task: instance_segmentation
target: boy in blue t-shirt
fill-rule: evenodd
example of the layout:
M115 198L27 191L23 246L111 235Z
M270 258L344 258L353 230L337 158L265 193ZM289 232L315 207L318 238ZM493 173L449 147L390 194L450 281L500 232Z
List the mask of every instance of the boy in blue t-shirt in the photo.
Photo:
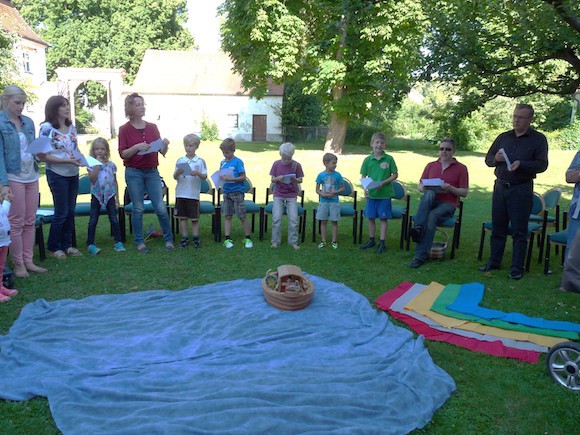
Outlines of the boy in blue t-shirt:
M317 220L319 220L321 225L321 242L317 248L324 248L326 244L327 221L330 219L332 223L332 241L331 245L333 249L337 249L338 221L340 218L339 194L344 191L344 180L340 173L336 172L337 162L337 156L331 153L326 153L323 157L323 163L326 169L317 176L316 181L316 191L319 196L320 200L317 210Z
M246 209L244 201L246 173L242 160L234 156L236 148L234 139L228 138L221 143L220 148L224 156L224 160L220 164L220 170L228 168L232 168L233 176L219 175L224 182L223 189L224 200L222 206L222 212L225 218L225 237L224 246L228 249L232 248L234 244L230 236L231 232L232 217L235 212L241 222L245 236L244 243L245 248L252 248L253 244L251 238L249 224L246 218Z

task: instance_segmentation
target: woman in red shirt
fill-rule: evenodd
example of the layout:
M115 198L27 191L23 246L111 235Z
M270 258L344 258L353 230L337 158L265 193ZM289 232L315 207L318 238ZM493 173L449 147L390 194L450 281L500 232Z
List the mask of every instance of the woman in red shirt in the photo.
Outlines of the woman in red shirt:
M130 120L119 128L119 152L126 168L125 177L127 187L133 206L131 218L136 247L139 252L145 254L149 251L144 242L143 229L144 194L148 193L161 227L165 244L165 249L169 251L174 249L172 232L170 222L165 203L163 202L162 181L157 168L158 164L158 152L164 156L167 152L169 143L167 139L160 140L160 134L156 125L143 120L145 113L144 98L134 92L125 98L125 115Z

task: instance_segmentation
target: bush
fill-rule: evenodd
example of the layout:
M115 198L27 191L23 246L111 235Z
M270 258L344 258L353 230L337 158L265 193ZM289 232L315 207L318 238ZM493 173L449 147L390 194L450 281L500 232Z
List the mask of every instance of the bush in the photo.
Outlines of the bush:
M566 150L576 150L580 149L580 120L576 119L575 121L562 130L558 136L558 139L560 143L560 148Z
M83 108L76 108L75 126L79 134L95 134L99 131L91 125L94 120L94 115L90 111Z
M204 140L210 140L210 141L219 139L219 130L217 125L214 121L209 121L204 118L201 123L201 135Z

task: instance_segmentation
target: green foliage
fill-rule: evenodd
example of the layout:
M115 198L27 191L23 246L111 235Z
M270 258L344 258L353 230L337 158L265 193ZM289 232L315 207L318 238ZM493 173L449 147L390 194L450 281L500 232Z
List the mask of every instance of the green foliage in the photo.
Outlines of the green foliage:
M560 144L560 149L571 150L580 150L580 119L578 116L575 121L562 130L558 137Z
M75 108L75 125L78 132L83 134L96 133L96 129L91 125L94 120L94 116L90 111L80 107Z
M219 139L219 130L216 122L207 120L204 116L201 123L201 136L205 142L206 139L210 141Z
M388 107L395 107L408 91L413 80L411 72L419 68L421 43L423 39L424 21L419 0L387 1L356 0L331 2L323 0L225 0L221 10L225 20L222 26L223 47L231 56L236 71L243 76L243 84L257 98L267 94L269 78L280 83L301 77L305 92L317 95L324 103L326 108L343 120L356 116L362 122Z
M47 54L47 71L50 78L54 77L56 67L91 67L122 68L126 70L128 83L133 82L139 66L146 50L151 48L183 50L193 47L193 38L183 26L187 18L186 0L44 0L37 1L23 0L14 0L15 4L24 18L37 32L41 37L51 44ZM91 105L97 104L92 95Z
M425 43L425 65L424 74L427 79L432 77L460 84L461 101L459 107L461 113L468 113L495 96L520 97L538 93L564 95L571 95L580 84L580 4L575 0L552 1L544 0L514 0L504 1L488 0L475 2L463 0L425 0L423 3L425 14L429 16L429 31Z
M323 114L322 102L318 96L305 93L300 78L295 78L286 83L283 104L281 110L281 123L283 127L290 126L307 126L309 127L321 125Z

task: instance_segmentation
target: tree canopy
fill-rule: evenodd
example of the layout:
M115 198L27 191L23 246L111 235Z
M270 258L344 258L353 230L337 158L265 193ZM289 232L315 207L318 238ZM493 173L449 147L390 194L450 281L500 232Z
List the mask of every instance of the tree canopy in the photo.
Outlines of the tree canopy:
M146 50L151 48L162 49L187 49L193 47L194 40L184 25L187 19L186 0L14 0L15 4L24 18L36 31L41 37L51 44L47 54L47 68L49 77L53 76L56 67L88 67L125 68L129 84L133 81Z
M537 94L571 95L580 85L580 3L576 0L483 0L477 1L455 0L424 0L424 9L429 21L425 50L426 58L425 73L428 78L436 77L459 84L462 96L460 112L467 113L496 96L519 97Z
M235 69L243 78L243 84L255 97L263 97L267 92L268 80L283 83L297 77L301 79L305 93L320 95L331 114L331 121L325 149L341 152L349 119L358 118L363 120L387 106L396 106L411 87L413 71L419 69L424 23L419 0L388 0L379 2L364 0L225 0L221 10L224 20L222 27L223 49L230 54Z

